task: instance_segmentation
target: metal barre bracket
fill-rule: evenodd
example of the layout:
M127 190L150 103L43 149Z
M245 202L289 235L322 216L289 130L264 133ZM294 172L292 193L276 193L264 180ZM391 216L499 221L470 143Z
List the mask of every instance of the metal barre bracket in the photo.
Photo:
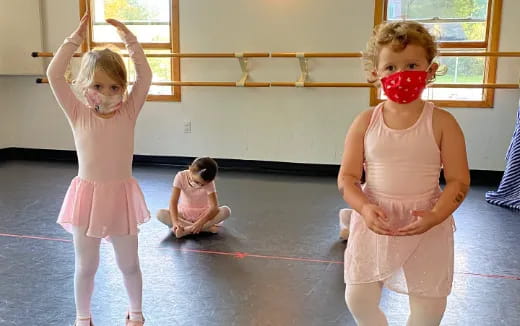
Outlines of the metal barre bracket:
M235 56L238 60L241 68L242 74L240 80L236 82L236 86L239 87L244 87L246 82L249 75L248 63L248 59L244 57L244 53L242 52L238 52L240 53L235 53Z
M296 55L299 61L300 72L300 76L296 83L295 84L296 87L304 87L306 82L308 78L308 58L305 57L305 53L301 52L297 52Z

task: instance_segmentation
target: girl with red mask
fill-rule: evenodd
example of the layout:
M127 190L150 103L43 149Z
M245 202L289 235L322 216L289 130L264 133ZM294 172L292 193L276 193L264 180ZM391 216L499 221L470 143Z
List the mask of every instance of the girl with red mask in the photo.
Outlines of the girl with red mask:
M428 82L433 81L439 65L433 61L438 51L432 35L420 24L415 22L392 22L378 26L368 43L364 56L365 67L370 81L378 84L389 99L360 114L351 125L346 137L342 161L338 179L338 187L344 199L352 209L341 210L340 217L344 237L349 233L345 257L344 276L346 285L345 300L358 325L387 325L385 314L378 308L383 287L409 296L410 310L408 325L439 325L446 307L446 299L452 288L454 257L454 246L453 242L454 222L452 214L463 201L469 189L470 179L464 138L461 128L451 114L420 98ZM442 167L447 184L442 192L439 186L439 178ZM361 185L363 170L365 174L365 182Z

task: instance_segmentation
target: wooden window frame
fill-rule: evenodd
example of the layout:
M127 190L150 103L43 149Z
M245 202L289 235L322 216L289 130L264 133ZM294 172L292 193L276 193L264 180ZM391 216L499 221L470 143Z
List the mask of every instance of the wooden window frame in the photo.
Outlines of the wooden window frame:
M474 48L479 47L489 52L497 52L499 47L499 41L503 0L489 0L487 14L488 22L486 25L486 39L482 42L438 42L439 50L445 49L462 48ZM483 88L483 101L447 100L432 100L432 102L441 107L462 108L490 108L494 107L495 90L490 88ZM496 83L496 76L498 57L485 57L484 83ZM387 15L387 8L388 0L375 0L374 21L374 27L383 23ZM384 101L378 97L379 89L375 88L370 88L370 105L374 106Z
M173 53L180 53L179 22L179 0L170 0L171 15L170 28L170 43L148 43L140 42L140 43L144 50L169 50ZM173 95L147 95L147 101L156 101L179 102L181 101L181 86L171 86ZM93 32L91 19L87 40L82 44L82 51L87 52L93 48L109 44L114 45L120 48L124 48L124 43L120 42L98 43L93 41L92 36ZM171 75L174 81L180 81L180 57L171 57ZM80 16L81 18L87 10L91 12L91 0L79 0Z

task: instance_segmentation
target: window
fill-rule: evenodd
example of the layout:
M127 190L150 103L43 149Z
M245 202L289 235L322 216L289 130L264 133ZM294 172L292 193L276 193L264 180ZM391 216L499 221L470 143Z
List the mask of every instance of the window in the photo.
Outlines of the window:
M441 52L488 52L498 51L498 39L500 24L502 0L376 0L375 25L379 24L384 21L409 20L417 21L425 25L436 38ZM473 84L496 83L497 57L473 56L440 56L437 61L447 69L445 75L437 76L436 84ZM494 90L478 88L427 88L423 95L424 99L431 100L440 106L449 107L492 107L494 100ZM379 90L371 89L371 105L377 104L384 97Z
M156 0L152 1L142 0L80 0L80 12L81 16L88 9L91 14L91 26L88 45L83 46L84 51L109 44L117 46L124 49L124 45L121 41L115 29L104 20L108 18L112 18L122 21L136 35L146 54L155 54L179 52L179 35L178 0ZM180 63L178 58L149 56L148 60L153 72L153 82L179 80ZM152 85L149 92L148 100L157 101L180 101L180 86L164 86ZM125 58L130 80L135 80L134 68L129 58ZM123 49L122 53L126 53Z

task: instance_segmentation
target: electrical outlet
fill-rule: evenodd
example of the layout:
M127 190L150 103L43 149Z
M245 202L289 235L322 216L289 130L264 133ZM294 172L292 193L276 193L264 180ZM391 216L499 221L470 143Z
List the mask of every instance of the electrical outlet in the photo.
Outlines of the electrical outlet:
M189 120L185 120L184 123L184 133L191 133L191 121Z

